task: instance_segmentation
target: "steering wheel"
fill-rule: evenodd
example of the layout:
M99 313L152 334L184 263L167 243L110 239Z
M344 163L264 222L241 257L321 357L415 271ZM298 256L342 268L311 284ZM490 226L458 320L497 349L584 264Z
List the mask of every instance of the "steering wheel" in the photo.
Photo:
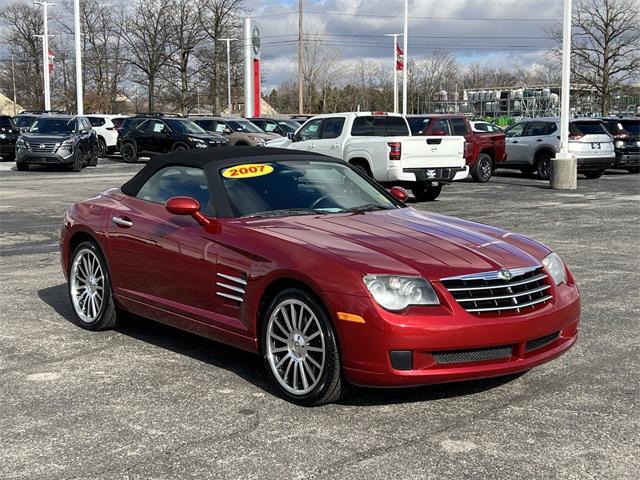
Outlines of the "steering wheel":
M336 196L332 195L328 195L328 194L322 196L316 200L311 204L309 208L313 210L314 209L316 209L319 204L326 200L331 199L333 199L331 200L343 198L347 199L350 197L343 195ZM335 201L334 204L335 206Z

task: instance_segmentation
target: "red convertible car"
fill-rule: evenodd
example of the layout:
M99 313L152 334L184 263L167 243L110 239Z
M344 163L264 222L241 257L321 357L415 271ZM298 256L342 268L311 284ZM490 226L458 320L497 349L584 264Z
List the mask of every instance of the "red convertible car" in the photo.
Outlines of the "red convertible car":
M304 152L264 148L240 148L227 151L188 151L155 158L127 183L70 206L61 234L61 260L78 325L90 330L113 328L127 311L263 355L267 373L283 396L298 404L313 405L337 400L346 382L371 386L410 386L498 376L525 371L559 356L576 342L580 313L579 293L572 275L559 256L542 245L523 236L472 222L416 210L403 204L408 194L398 187L388 192L340 160Z

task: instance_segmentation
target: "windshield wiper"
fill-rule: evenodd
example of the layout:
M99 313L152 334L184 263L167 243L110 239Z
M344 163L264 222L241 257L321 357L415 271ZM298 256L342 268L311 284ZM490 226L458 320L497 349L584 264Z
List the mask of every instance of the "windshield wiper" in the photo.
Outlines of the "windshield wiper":
M386 210L386 207L381 206L377 204L369 203L370 204L359 205L361 206L352 207L346 210L346 211L351 212L363 212L381 210Z
M290 209L278 209L259 212L244 216L242 218L268 217L289 216L300 215L319 214L323 214L324 212L312 209L306 208L292 208Z

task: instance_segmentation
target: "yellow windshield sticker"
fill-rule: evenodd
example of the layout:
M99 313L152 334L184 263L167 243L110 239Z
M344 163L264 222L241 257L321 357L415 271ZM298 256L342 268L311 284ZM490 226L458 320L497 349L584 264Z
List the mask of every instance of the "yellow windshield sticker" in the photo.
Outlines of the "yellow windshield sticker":
M269 174L273 172L273 166L266 164L244 164L225 169L222 173L223 177L228 178L249 178L261 176Z

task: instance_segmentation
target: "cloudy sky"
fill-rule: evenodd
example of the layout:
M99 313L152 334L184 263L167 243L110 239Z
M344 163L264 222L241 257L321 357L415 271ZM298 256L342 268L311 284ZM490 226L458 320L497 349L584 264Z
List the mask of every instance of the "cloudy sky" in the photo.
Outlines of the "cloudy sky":
M409 0L409 57L414 58L438 50L450 52L462 64L478 61L489 66L532 65L541 60L544 53L554 44L546 35L545 28L561 19L563 0ZM346 66L362 59L372 60L391 67L393 53L390 40L384 34L402 32L403 0L304 0L306 38L313 39L334 50ZM267 89L294 75L297 58L298 0L246 0L248 14L259 24L262 34L262 63L265 76L263 88ZM62 13L62 7L53 7L50 18ZM12 0L0 0L1 7Z
M450 52L463 64L478 61L490 66L508 66L512 64L531 65L541 60L543 55L555 43L546 35L545 28L561 19L563 1L556 0L410 0L409 5L409 57L414 58L438 50ZM368 59L391 65L393 53L390 40L384 34L402 32L404 1L400 0L304 0L304 21L306 37L321 40L322 44L337 50L345 65L362 59ZM269 83L274 84L295 73L298 0L261 0L260 6L252 8L251 15L260 26L263 38L262 59Z

